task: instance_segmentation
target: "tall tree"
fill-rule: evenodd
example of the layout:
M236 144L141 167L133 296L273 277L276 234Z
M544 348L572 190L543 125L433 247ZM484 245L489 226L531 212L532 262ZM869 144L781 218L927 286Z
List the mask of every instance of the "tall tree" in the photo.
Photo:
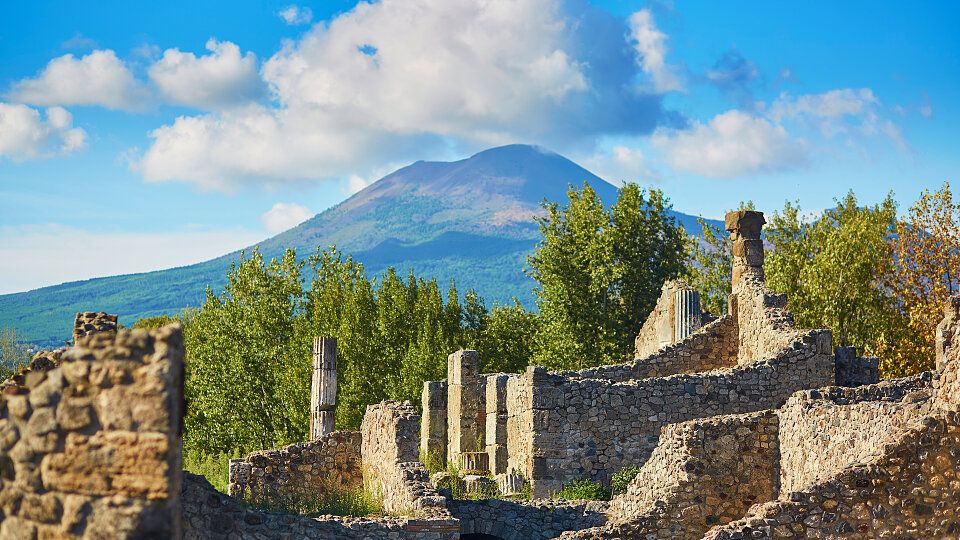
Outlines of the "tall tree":
M960 203L953 202L949 185L946 181L942 188L933 194L927 189L910 209L907 219L896 223L893 235L889 237L887 245L896 264L896 271L889 274L885 282L895 297L908 323L890 338L890 353L882 358L884 372L897 377L933 368L935 328L942 317L944 305L948 297L960 291Z
M896 207L891 194L880 204L870 207L860 207L852 190L844 199L836 201L837 207L826 211L814 221L803 221L798 206L787 203L782 213L775 213L766 230L766 238L772 245L771 254L766 258L764 269L768 286L778 292L787 292L789 305L798 326L806 328L831 328L835 346L856 346L861 353L879 354L884 345L883 336L893 324L891 320L898 316L890 295L881 282L892 270L892 260L884 243L892 231Z
M548 215L538 219L542 237L534 252L528 259L528 274L539 282L535 291L540 312L534 356L536 364L557 368L578 368L626 361L630 354L636 333L655 304L663 281L677 276L683 271L686 258L685 235L674 219L668 216L669 202L659 190L643 191L635 184L628 184L618 191L618 202L608 211L586 182L581 190L570 188L567 205L551 202L542 204Z

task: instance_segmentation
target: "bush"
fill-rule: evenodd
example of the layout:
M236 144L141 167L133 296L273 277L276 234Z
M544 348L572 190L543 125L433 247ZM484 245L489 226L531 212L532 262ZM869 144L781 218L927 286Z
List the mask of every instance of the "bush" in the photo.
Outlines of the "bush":
M600 484L587 479L575 480L563 485L562 489L554 495L554 498L572 500L580 499L595 500L609 500L610 497L608 491Z
M614 474L611 480L611 487L613 495L626 493L629 484L641 470L641 465L633 465L622 468Z

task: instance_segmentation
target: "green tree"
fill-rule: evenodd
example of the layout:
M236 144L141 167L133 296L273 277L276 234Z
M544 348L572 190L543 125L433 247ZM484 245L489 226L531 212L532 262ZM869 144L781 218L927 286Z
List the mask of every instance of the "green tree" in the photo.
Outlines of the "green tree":
M590 186L585 183L582 189L570 189L566 207L556 202L542 204L548 214L538 220L542 237L534 252L528 259L528 274L538 282L536 290L540 321L535 338L535 363L555 368L578 368L626 361L632 350L634 337L655 304L663 281L678 276L684 270L686 258L685 235L675 220L668 215L669 202L659 190L643 191L635 184L627 184L619 190L617 203L607 211Z
M304 418L309 412L308 393L303 392L304 386L309 389L309 352L303 335L297 331L302 310L302 263L298 262L292 249L266 265L256 248L248 259L242 255L239 264L232 265L225 290L219 297L208 289L206 299L200 309L187 314L185 332L188 361L186 392L189 404L186 422L188 447L204 453L212 453L271 448L302 439L308 428Z
M836 201L837 207L826 211L814 221L802 220L799 206L786 203L783 213L775 213L766 230L766 238L772 246L771 254L766 257L764 268L767 285L778 292L787 293L789 305L798 326L804 328L831 328L835 346L856 346L861 353L876 354L881 351L884 334L899 317L889 293L882 285L882 280L894 269L885 242L891 233L896 209L891 192L882 203L871 207L859 207L854 194L851 190L844 199Z
M499 306L495 304L486 320L477 349L480 357L481 371L485 373L517 373L525 370L533 354L534 340L538 327L539 320L536 313L524 309L514 297L514 305Z
M131 327L131 329L157 329L176 321L176 318L165 315L160 315L160 316L141 318L136 321Z

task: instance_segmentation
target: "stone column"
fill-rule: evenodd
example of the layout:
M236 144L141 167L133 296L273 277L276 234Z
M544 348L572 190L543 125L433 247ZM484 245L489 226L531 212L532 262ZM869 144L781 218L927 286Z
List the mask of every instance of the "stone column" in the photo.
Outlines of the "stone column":
M310 440L315 440L335 430L335 417L337 382L337 337L315 337L313 344L313 367L311 395Z
M698 291L687 289L680 289L675 293L674 302L674 329L673 342L677 342L699 329L702 325L702 313Z
M506 473L508 469L507 436L507 382L511 376L501 373L486 376L486 418L485 435L486 451L489 456L489 469L491 473L496 474Z
M421 443L421 453L424 460L440 460L436 465L442 466L446 460L447 452L447 381L425 381L422 396Z
M764 259L763 244L760 236L762 227L765 223L763 212L742 210L727 213L725 219L725 229L730 232L731 248L733 259L732 282L733 290L737 287L744 276L751 275L762 281L764 280L763 265Z
M478 401L478 353L474 350L460 350L448 355L448 403L447 407L448 429L447 462L458 464L462 453L477 451L479 431L477 429Z

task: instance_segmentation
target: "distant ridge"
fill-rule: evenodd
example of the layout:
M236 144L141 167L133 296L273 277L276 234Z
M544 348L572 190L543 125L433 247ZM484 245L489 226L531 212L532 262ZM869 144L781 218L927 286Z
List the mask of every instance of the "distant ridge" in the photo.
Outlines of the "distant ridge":
M369 277L377 276L391 265L404 275L411 268L422 277L436 277L443 291L453 278L460 292L473 288L491 305L495 301L503 304L516 297L529 309L534 308L532 293L533 283L522 271L540 233L532 216L542 215L541 200L565 201L569 185L580 186L587 181L606 205L616 201L616 187L564 157L534 146L508 145L483 151L456 162L416 162L387 175L338 204L291 229L256 244L266 259L277 256L290 246L303 258L331 244L363 263ZM16 327L29 341L46 346L58 345L69 338L74 312L95 310L119 314L121 324L131 324L139 318L180 312L184 307L201 305L207 285L217 293L224 287L230 263L239 259L239 250L202 263L166 270L77 281L19 293L0 295L0 326ZM688 232L700 232L695 217L676 212L672 213Z

